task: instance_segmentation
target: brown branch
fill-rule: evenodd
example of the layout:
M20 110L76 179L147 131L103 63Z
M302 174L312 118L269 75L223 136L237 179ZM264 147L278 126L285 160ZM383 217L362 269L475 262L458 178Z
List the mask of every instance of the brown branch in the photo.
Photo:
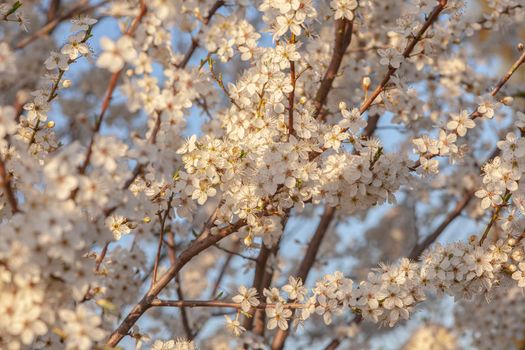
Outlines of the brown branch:
M163 216L161 212L157 213L160 221L160 229L159 240L156 255L153 271L152 286L157 280L157 275L159 263L162 249L162 245L164 238L165 227L166 221L169 216L171 209L171 204L174 196L173 192L168 200L167 207Z
M338 73L344 54L350 43L352 38L353 25L353 21L349 21L345 19L339 19L335 21L335 40L332 58L315 96L314 105L315 109L313 114L313 118L317 118L326 102L328 94L332 87L333 82Z
M333 338L330 343L323 349L326 350L333 350L337 349L337 347L341 344L341 340L338 338Z
M222 247L218 244L215 244L214 247L229 254L229 255L233 255L238 256L244 259L256 262L257 263L258 263L258 259L256 258L244 255L236 251L233 251L229 249Z
M61 80L66 70L59 69L57 77L52 86L47 99L46 102L49 103L55 99L58 95L57 91L58 91ZM36 135L39 130L41 120L37 119L28 143L28 151L35 141ZM86 43L91 36L92 26L90 26L86 32L83 38L79 43ZM68 66L77 61L81 57L78 57L74 59L68 59Z
M81 14L86 13L93 11L110 2L107 0L106 0L94 5L86 5L87 1L83 1L77 4L70 10L63 15L55 18L46 24L36 32L32 34L32 35L22 39L15 47L17 49L21 49L41 37L46 36L50 34L56 29L59 24L65 20Z
M10 176L8 173L4 160L0 156L0 187L2 187L7 198L7 200L11 208L12 213L14 214L20 211L18 207L17 201L13 190L11 185Z
M96 262L96 266L95 271L99 271L101 265L107 253L109 245L111 242L112 241L107 241L104 246L100 253L97 257Z
M506 73L500 80L492 91L490 95L495 96L508 81L521 65L525 63L525 50L522 54Z
M107 87L105 97L102 103L101 110L95 124L85 158L83 163L79 169L79 174L84 174L90 161L96 136L100 130L105 115L110 103L119 78L124 68L123 68L116 72L113 73ZM140 5L140 11L124 34L131 36L136 30L142 19L145 15L147 11L145 0L141 0ZM75 198L76 191L74 191L72 197Z
M51 0L50 2L46 16L47 16L47 23L51 22L56 16L60 7L61 0Z
M405 49L402 54L404 58L408 58L419 41L421 40L423 35L432 24L438 19L439 15L445 8L447 4L448 0L439 0L439 4L436 6L434 8L421 28L408 45ZM398 70L390 65L388 72L380 83L368 98L365 100L360 108L360 113L363 114L372 104L375 100L384 90L391 77L391 76Z
M433 243L437 240L437 239L442 233L456 218L460 216L462 212L467 206L474 197L474 192L472 191L467 192L443 221L431 234L426 237L424 241L419 244L416 244L408 256L409 259L415 260L419 258L423 252L425 250Z
M192 42L190 47L186 53L183 59L180 63L175 66L178 68L184 68L189 62L189 61L197 48L199 45L199 43L197 39L196 38L192 38Z
M262 283L263 278L265 273L266 267L267 262L270 255L271 249L267 247L267 246L263 244L259 252L259 254L256 260L256 267L253 280L252 287L256 289L258 294L259 299L261 299L263 290ZM245 329L250 330L253 328L253 318L249 317L246 317L243 325Z
M253 333L260 336L264 336L264 334L266 327L266 313L261 310L256 310L254 317L254 322ZM270 268L266 267L264 271L260 285L261 291L259 297L262 303L264 299L263 291L271 286L274 274L274 270L271 266ZM276 256L280 247L281 239L271 248L270 256ZM286 215L286 219L288 217L288 213L284 215Z
M236 303L232 302L228 302L215 300L172 300L154 299L151 303L151 307L175 307L179 308L186 307L190 308L197 307L213 307L224 308L241 309L241 304ZM282 304L283 307L289 309L301 309L305 307L305 304L297 303L289 303L285 304ZM277 304L269 303L260 303L259 305L253 308L260 309L273 308L277 306Z
M222 266L220 270L219 275L216 280L210 296L211 298L215 298L217 294L220 285L232 260L233 259L233 255L232 254L228 254L228 255Z
M292 90L288 96L288 138L289 140L290 135L293 135L294 129L293 125L294 113L294 106L295 92L296 80L295 61L289 61L290 65L290 81L292 86ZM293 33L290 40L290 43L295 43L295 36Z
M495 97L497 94L509 80L512 76L525 61L525 51L517 60L500 80L491 92L491 96ZM475 120L483 115L476 110L469 115L469 119ZM421 164L419 159L414 165L409 168L412 171L417 169ZM428 160L437 156L436 154L427 154L426 156Z
M189 61L199 45L199 42L197 38L192 38L192 42L190 47L184 56L183 59L180 63L175 65L178 68L185 68ZM207 26L214 15L226 2L222 0L217 0L214 4L210 9L207 16L202 21L205 26ZM202 27L199 32L200 34L202 31Z
M240 221L225 228L212 235L210 232L212 225L212 221L210 221L202 231L198 238L191 243L189 247L182 252L175 263L166 273L162 275L159 279L132 309L117 328L110 336L106 344L108 347L114 347L128 334L130 329L137 321L152 305L157 296L188 262L203 251L234 232L246 223Z
M380 117L379 114L373 114L375 115L370 115L368 118L367 124L365 128L363 133L363 137L368 138L370 138L374 133L378 126L378 122Z
M495 207L492 214L491 219L485 229L480 240L479 245L482 245L495 222L499 219L499 214L502 208L506 206L512 195L512 193L507 189L504 195L503 196L503 202Z
M181 319L184 331L188 340L192 340L194 338L194 334L191 328L189 320L187 311L185 306L181 306L180 311L181 315ZM182 301L184 300L184 294L181 286L179 273L175 277L176 287L176 291L179 299Z
M325 210L322 216L315 232L310 241L306 252L297 272L296 277L300 278L304 283L308 276L309 272L315 263L318 251L330 225L334 217L335 211L334 207L325 206ZM289 327L286 331L279 329L276 333L271 345L271 350L278 350L283 349L286 340L289 334Z
M418 260L423 252L433 243L434 243L444 231L456 218L460 216L462 212L467 206L474 196L474 191L468 191L456 205L456 206L447 216L441 224L421 243L416 243L408 256L409 259L414 260ZM325 348L325 350L335 350L341 344L342 340L336 337L331 340L331 341ZM349 324L355 323L358 324L362 322L363 319L361 315L357 315ZM487 162L497 156L501 152L497 147L491 154Z
M437 240L437 239L442 233L456 218L460 216L463 210L467 207L470 202L474 197L475 191L468 191L456 205L454 209L450 212L440 225L429 235L425 239L424 241L420 243L415 245L408 256L410 259L415 260L419 258L423 252L425 250L433 243ZM500 149L496 147L485 162L486 163L493 159L500 154Z
M264 301L263 291L270 286L273 275L273 270L268 272L267 265L268 260L271 255L276 255L280 245L281 239L279 241L271 248L270 248L263 244L257 258L255 271L252 285L257 291L260 302ZM254 316L254 318L246 317L244 323L244 328L248 330L253 330L253 334L263 335L265 326L264 321L266 313L255 310L250 311ZM289 215L291 209L287 209L283 215L283 234L287 223Z

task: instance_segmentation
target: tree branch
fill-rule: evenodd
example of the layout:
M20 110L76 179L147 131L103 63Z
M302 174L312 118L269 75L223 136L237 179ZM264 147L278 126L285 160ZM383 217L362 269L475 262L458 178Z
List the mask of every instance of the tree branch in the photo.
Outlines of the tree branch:
M174 307L181 308L185 307L189 308L198 307L204 307L241 309L241 304L216 300L172 300L156 299L151 302L151 307ZM306 304L296 303L289 303L285 304L282 304L283 307L289 309L301 309L307 306ZM260 303L259 305L253 308L263 310L267 308L274 308L278 304L266 303Z
M12 213L14 214L20 211L18 207L17 201L13 190L11 184L10 180L10 176L7 171L4 160L0 156L0 187L2 187L7 198L8 203L11 207Z
M404 58L408 58L418 42L421 40L423 35L432 24L438 19L439 15L445 8L447 4L448 0L439 0L439 4L434 8L421 28L408 45L405 49L402 54ZM397 70L396 68L390 67L387 73L383 79L369 97L365 100L360 108L360 113L363 114L368 109L383 90L389 81L391 77Z
M304 284L315 261L323 239L334 217L335 211L334 207L325 206L325 210L321 218L317 228L308 245L308 247L303 259L299 267L296 277L300 278ZM271 345L271 350L278 350L283 349L286 340L289 334L289 328L285 331L279 329L276 333Z
M83 164L79 167L79 173L84 174L90 161L96 136L100 130L107 110L111 100L119 78L124 69L123 68L112 74L106 90L106 94L103 101L99 115L96 121L90 141ZM145 0L140 0L140 11L124 34L125 35L133 35L147 11ZM76 190L71 197L74 198L76 194Z
M351 42L353 27L353 21L349 21L345 19L339 19L335 21L335 40L332 58L318 90L315 97L314 104L315 109L313 114L313 118L317 118L326 102L328 94L332 87L333 82L338 72L346 50Z
M212 235L210 231L212 224L209 220L209 223L202 231L198 238L193 241L188 248L183 251L179 256L175 264L171 266L169 270L163 275L159 279L132 309L117 328L110 336L106 344L107 346L114 347L127 335L132 327L143 314L151 307L153 302L157 296L188 262L203 251L234 232L246 223L240 221L225 228Z

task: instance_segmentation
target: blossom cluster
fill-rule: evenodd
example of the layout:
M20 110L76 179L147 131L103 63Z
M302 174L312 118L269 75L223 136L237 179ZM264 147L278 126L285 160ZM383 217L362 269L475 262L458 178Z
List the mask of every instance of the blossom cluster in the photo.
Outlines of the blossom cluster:
M382 265L368 273L367 279L357 284L341 272L326 275L316 283L309 294L300 279L290 278L289 283L281 288L264 289L267 305L268 329L279 328L286 330L292 315L291 309L301 310L292 320L295 325L302 324L314 314L320 315L326 324L331 324L334 315L341 315L344 311L349 309L367 321L384 324L391 327L403 320L408 320L418 304L425 300L429 294L450 295L457 300L471 300L474 296L489 298L494 294L500 293L500 284L513 284L520 288L525 285L523 271L525 264L521 263L523 259L524 247L522 243L514 238L499 240L493 244L480 245L475 237L467 243L457 242L443 246L438 244L423 255L420 262L412 262L405 258L393 265ZM239 303L244 313L259 305L256 289L241 286L233 301ZM227 328L237 335L244 330L227 317ZM288 294L288 301L282 296Z
M413 0L394 6L388 1L331 0L198 1L122 0L88 3L25 0L0 4L0 299L0 349L114 349L124 337L157 350L230 349L236 340L221 332L201 332L215 316L225 317L228 330L236 336L253 333L252 348L267 342L265 335L288 331L319 315L326 324L342 325L346 315L392 327L411 317L417 306L433 294L453 295L464 310L476 309L484 320L501 309L519 319L520 308L508 309L525 286L525 256L521 235L525 205L522 175L525 164L523 91L507 83L525 59L514 64L511 73L487 95L492 79L483 68L472 68L470 59L483 63L487 51L505 36L506 41L519 41L518 27L525 15L524 5L518 0L490 0L482 17L467 18L465 0ZM333 214L315 233L330 232L308 246L325 245L310 263L343 260L355 252L348 235L335 232L339 222L370 218L383 203L391 208L362 239L377 250L345 271L319 275L311 287L291 272L299 255L285 262L289 247L303 239L303 231L291 229L291 223L309 219L319 206ZM466 191L482 200L470 203L469 214L480 222L491 216L480 238L448 244L435 244L416 262L406 258L369 270L376 257L393 261L405 254L400 242L418 245L417 214L425 218L424 232L445 214L444 209ZM518 321L504 328L490 322L490 331L472 336L477 347L498 340L508 348L524 326ZM491 139L482 128L491 124L498 133L497 152L481 169L474 149L483 149ZM240 285L230 304L221 297L229 283L236 285L255 269L253 286ZM211 314L193 305L206 294L205 306L235 308L236 312ZM154 304L177 295L175 316ZM101 19L110 21L118 33L98 35ZM490 307L468 304L464 300L494 299ZM398 130L401 141L383 135L384 127ZM289 277L284 287L272 287L281 276ZM513 119L503 132L499 120ZM489 335L500 329L506 340ZM439 163L439 157L449 157L449 165ZM477 327L462 319L465 329ZM314 332L305 339L315 341Z

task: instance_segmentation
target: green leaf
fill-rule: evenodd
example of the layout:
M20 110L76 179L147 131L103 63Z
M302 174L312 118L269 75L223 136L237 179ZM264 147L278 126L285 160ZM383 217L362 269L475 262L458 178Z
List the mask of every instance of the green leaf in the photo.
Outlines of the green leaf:
M23 4L19 1L16 1L12 6L10 10L4 15L4 18L6 18L10 15L16 12L22 5Z

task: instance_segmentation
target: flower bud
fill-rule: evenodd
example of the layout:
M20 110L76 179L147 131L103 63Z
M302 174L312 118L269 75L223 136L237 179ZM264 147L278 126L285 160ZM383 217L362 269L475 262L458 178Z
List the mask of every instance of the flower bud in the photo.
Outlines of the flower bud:
M62 86L65 88L67 88L71 87L72 83L71 80L67 79L62 82Z
M365 76L362 81L362 85L365 90L368 90L371 84L371 79L367 76Z
M519 250L514 250L511 254L512 259L518 262L521 262L523 259L523 251Z
M519 52L523 52L523 51L525 47L523 43L519 43L517 46L517 48Z
M509 264L507 267L508 270L512 273L516 271L517 269L516 265L514 264Z
M513 99L514 101L513 97L509 96L504 97L501 101L501 103L502 103L507 106L511 106L513 103Z
M46 127L50 129L53 128L55 126L55 122L53 121L48 121L46 126L48 126Z
M247 247L251 247L253 243L253 237L250 233L248 236L244 238L244 243Z

